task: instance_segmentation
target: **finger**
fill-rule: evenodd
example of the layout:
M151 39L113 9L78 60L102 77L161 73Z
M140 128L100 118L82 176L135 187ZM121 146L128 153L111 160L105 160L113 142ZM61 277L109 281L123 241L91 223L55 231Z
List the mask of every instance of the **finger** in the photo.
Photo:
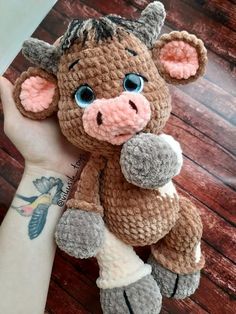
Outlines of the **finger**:
M0 96L3 108L3 110L5 118L12 115L19 115L19 113L16 107L13 97L13 87L12 83L5 78L4 77L0 77Z
M57 45L58 47L63 36L60 37L52 44L57 47Z

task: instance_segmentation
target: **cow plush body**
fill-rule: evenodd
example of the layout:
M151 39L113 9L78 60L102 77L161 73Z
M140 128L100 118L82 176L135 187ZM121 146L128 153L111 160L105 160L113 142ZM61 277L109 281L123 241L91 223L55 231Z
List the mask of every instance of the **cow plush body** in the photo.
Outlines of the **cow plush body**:
M101 303L103 312L112 314L121 313L150 314L159 312L161 308L162 296L181 298L189 297L198 287L201 269L204 264L204 258L201 253L200 244L202 229L201 219L194 205L188 200L178 195L171 179L178 174L182 165L182 153L179 143L170 136L162 133L171 111L171 98L166 82L173 84L186 84L195 80L203 74L207 58L203 42L185 31L165 34L158 39L165 17L164 6L159 2L153 2L146 7L138 20L130 20L115 15L111 15L97 19L73 20L57 45L50 45L40 40L30 39L23 43L23 53L36 67L24 72L15 84L14 97L17 105L22 114L32 119L44 119L56 112L61 130L65 137L77 147L89 153L90 157L76 185L75 196L67 202L67 209L59 221L56 231L56 241L59 247L69 254L78 258L96 257L101 271L96 283L100 289ZM151 254L146 264L137 256L132 247L151 245Z

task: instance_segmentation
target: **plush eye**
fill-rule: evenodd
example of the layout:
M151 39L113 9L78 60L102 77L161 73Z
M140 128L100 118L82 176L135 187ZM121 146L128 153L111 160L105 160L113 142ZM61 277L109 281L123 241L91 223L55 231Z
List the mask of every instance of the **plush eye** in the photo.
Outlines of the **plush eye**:
M76 91L74 95L75 100L78 106L82 107L80 108L85 108L93 102L95 98L95 95L93 89L88 85L81 85Z
M126 75L123 82L123 86L126 91L131 92L139 93L143 90L144 82L143 78L140 75L132 73L130 73Z

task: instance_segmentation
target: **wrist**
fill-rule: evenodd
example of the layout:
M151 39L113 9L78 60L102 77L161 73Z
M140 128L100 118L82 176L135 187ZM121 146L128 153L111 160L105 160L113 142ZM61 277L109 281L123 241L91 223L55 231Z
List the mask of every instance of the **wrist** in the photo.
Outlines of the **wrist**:
M55 205L60 207L64 207L73 187L74 183L76 182L79 177L83 167L85 163L85 160L82 155L80 160L79 158L78 161L70 164L71 170L66 173L60 172L62 170L56 171L45 165L41 165L29 162L25 162L25 167L21 182L25 183L25 185L28 181L31 185L36 180L42 180L43 178L47 179L58 180L61 182L61 192L59 197Z
M77 159L72 159L65 162L66 161L55 163L57 162L49 163L47 161L43 162L34 162L25 160L25 172L31 174L41 175L43 173L52 173L62 177L65 177L65 179L69 177L74 177L78 176L81 172L86 162L87 158L88 157L84 154L80 154Z

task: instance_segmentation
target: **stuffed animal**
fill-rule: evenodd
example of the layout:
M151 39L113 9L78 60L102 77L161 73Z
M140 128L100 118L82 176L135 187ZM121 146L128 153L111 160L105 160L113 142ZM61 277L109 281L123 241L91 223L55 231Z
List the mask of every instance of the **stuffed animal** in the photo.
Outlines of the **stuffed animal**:
M67 202L67 208L57 225L55 237L59 248L77 258L96 257L100 268L97 284L100 289L101 306L105 314L125 313L146 314L160 313L162 296L174 298L184 298L190 296L199 285L200 271L204 264L204 258L201 253L200 244L202 229L201 219L194 205L187 199L178 195L171 179L179 173L182 165L182 153L179 143L170 136L162 133L171 111L171 97L166 83L175 84L186 84L194 81L204 73L207 57L202 41L185 31L175 31L158 37L165 18L165 10L160 2L154 1L146 7L138 20L131 20L115 15L110 15L96 19L73 20L58 45L50 45L40 40L32 38L24 42L22 52L36 66L23 73L16 83L14 93L16 104L23 115L32 119L44 119L56 112L61 130L65 137L78 148L90 153L90 158L83 170L80 178L76 185L74 197ZM151 254L146 264L141 260L132 247L151 245Z

